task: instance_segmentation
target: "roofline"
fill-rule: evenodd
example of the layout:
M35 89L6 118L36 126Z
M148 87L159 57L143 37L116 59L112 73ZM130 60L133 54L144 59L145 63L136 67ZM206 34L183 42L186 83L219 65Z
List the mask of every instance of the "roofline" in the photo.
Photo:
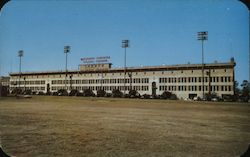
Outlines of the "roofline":
M126 70L128 72L154 71L173 70L183 70L194 69L192 70L198 69L202 69L202 64L179 64L175 65L170 65L154 66L150 66L132 67L127 67ZM77 70L70 70L66 72L69 74L74 74L93 73L97 73L102 72L106 73L115 72L124 72L124 68L112 68L110 69L100 69L83 71ZM215 69L222 68L234 68L236 64L235 62L229 62L225 63L212 63L204 64L204 68L207 69L211 69L211 68ZM62 71L52 71L34 72L24 72L20 74L22 75L40 75L59 74L65 74L65 70L60 70ZM21 75L18 73L9 73L10 76L16 76Z

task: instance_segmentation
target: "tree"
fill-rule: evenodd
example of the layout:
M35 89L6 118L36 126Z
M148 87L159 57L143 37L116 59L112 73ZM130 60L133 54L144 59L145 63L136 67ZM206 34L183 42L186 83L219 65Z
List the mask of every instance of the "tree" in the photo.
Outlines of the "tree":
M241 83L242 91L242 96L249 98L249 90L250 92L249 87L249 82L247 80L243 80L242 85Z
M239 84L236 80L234 83L234 88L235 98L238 98L240 94L240 90L238 86L239 86Z
M1 89L0 93L1 92L0 98L2 96L7 96L9 93L8 88L5 86L1 86L0 91Z

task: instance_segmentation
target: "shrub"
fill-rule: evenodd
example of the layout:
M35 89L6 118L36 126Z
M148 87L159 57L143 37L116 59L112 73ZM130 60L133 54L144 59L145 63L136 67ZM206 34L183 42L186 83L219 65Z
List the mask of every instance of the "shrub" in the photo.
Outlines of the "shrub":
M130 90L129 93L129 97L132 98L139 98L140 96L140 94L135 90Z
M25 95L31 95L32 93L33 92L29 89L26 90L22 93Z
M95 95L92 90L88 89L85 89L83 93L83 96L87 96L85 97L91 96L95 96Z
M83 96L85 95L81 92L79 92L75 95L78 96Z
M161 98L164 99L170 99L172 95L172 93L168 91L164 91L161 95Z
M52 95L54 96L58 96L58 92L53 92Z
M120 99L123 95L123 93L118 89L116 89L112 91L112 97L120 97Z
M105 97L111 97L112 95L112 93L107 93L106 92Z
M20 88L14 88L11 93L12 94L21 94L22 93L22 89Z
M58 95L61 96L67 96L68 94L67 90L65 89L59 89L58 91Z
M170 98L172 100L178 100L178 96L177 98L176 94L172 94Z
M40 92L39 90L38 95L45 95L45 93L41 91Z
M53 94L49 91L45 93L47 94L45 95L51 95Z
M141 98L148 99L150 98L150 95L148 94L144 94L144 96L143 94Z
M104 97L106 95L106 91L102 90L98 90L97 93L97 97Z
M78 96L76 95L80 92L78 90L74 89L70 91L69 96Z

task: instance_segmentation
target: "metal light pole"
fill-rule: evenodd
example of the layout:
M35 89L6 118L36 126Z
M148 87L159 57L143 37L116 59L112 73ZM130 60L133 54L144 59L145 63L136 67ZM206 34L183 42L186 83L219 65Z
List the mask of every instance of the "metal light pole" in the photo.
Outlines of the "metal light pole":
M124 58L124 95L126 90L125 89L125 85L126 73L126 48L130 47L129 46L129 40L122 40L122 48L124 48L125 49Z
M203 47L204 40L208 40L208 32L206 31L202 31L204 32L198 32L198 40L201 40L202 46L202 97L204 100L204 45Z
M66 59L65 72L65 88L67 91L67 85L66 87L67 81L67 71L68 73L67 68L67 56L70 51L70 46L64 46L64 52L66 55Z
M21 81L20 83L21 75L21 56L22 58L24 53L23 50L19 50L18 53L18 57L20 58L19 61L19 79L18 88L20 91L20 85Z

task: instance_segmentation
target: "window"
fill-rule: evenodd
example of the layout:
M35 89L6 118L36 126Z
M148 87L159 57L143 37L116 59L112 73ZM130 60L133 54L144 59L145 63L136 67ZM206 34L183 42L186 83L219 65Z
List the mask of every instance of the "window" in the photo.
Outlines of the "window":
M224 82L223 77L221 77L221 82Z
M224 78L225 82L227 82L227 77Z

